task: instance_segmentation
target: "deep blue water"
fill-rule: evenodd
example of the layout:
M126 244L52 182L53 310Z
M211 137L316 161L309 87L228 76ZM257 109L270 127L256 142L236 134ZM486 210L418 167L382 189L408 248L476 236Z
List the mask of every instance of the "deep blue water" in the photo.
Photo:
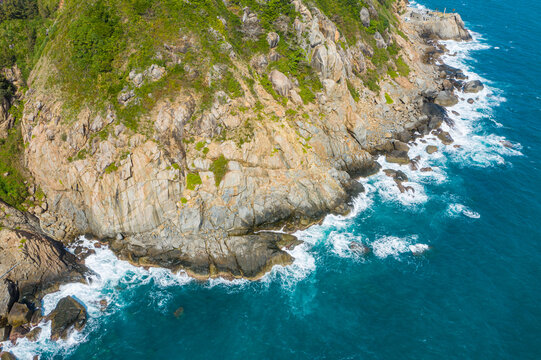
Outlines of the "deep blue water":
M234 284L215 282L204 284L176 279L159 270L150 275L140 269L122 268L107 254L95 262L112 264L105 286L98 284L88 290L81 286L65 290L84 299L93 317L83 335L80 345L58 352L58 346L49 344L39 348L45 358L85 359L485 359L537 359L541 357L541 170L541 96L538 89L540 78L541 3L533 0L512 1L494 0L424 0L422 4L430 8L455 9L460 12L468 27L480 35L477 49L454 58L487 81L491 96L476 102L477 111L463 103L457 109L461 115L453 134L461 149L450 146L431 157L423 154L423 161L437 170L435 175L408 173L416 193L401 196L383 174L363 181L369 191L357 201L357 214L349 218L329 218L322 224L298 235L308 243L294 253L299 258L292 268L277 270L263 282ZM347 249L349 241L360 241L373 247L373 253L363 259ZM413 244L426 244L432 247L424 256L414 256L408 247ZM89 299L109 298L110 308L103 315ZM513 151L501 145L503 137L517 146ZM172 314L181 305L185 313L178 319ZM25 344L20 351L36 351L35 345Z

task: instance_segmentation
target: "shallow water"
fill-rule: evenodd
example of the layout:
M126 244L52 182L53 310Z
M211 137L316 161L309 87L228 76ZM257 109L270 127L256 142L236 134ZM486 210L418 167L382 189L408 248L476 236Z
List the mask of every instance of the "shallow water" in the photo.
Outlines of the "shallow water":
M540 191L541 97L538 92L541 24L537 19L541 5L533 0L513 2L492 0L462 1L424 0L423 4L430 8L455 8L475 33L475 41L469 44L446 43L452 54L445 59L448 64L462 68L472 78L481 78L487 87L472 106L464 100L454 108L461 116L452 115L457 127L448 130L461 148L445 147L432 135L410 151L411 157L421 155L419 167L431 166L434 172L419 172L380 160L384 167L404 170L414 191L401 194L391 179L381 173L362 181L368 191L355 200L355 211L347 217L328 216L322 224L296 234L306 243L292 251L296 263L286 268L277 267L260 282L214 280L204 284L156 268L148 272L117 260L108 249L98 249L87 264L101 276L88 285L68 285L44 300L45 312L50 311L61 297L72 293L87 305L91 319L85 331L60 344L47 342L47 328L37 344L22 342L13 352L24 359L40 352L42 358L97 359L253 359L430 359L453 358L538 359L541 355L541 286L541 220ZM349 250L351 241L370 245L374 251L365 258ZM429 156L424 150L427 144L438 145L439 151ZM103 313L98 302L105 297L110 305ZM516 146L511 149L501 145L504 138ZM177 319L173 313L182 306L185 313ZM411 253L430 247L422 257Z

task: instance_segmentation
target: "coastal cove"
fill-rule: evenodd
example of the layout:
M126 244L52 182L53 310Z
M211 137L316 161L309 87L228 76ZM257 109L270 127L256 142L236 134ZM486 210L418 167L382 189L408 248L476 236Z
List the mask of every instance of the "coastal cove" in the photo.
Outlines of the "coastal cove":
M103 244L83 236L66 248L70 253L91 250L85 260L87 281L68 282L42 298L43 315L53 312L59 301L69 295L83 304L89 317L84 328L57 342L50 340L51 324L44 324L36 342L21 338L16 345L3 341L2 347L20 359L98 359L399 359L485 358L510 359L538 359L541 355L541 309L539 305L541 268L540 192L541 97L536 88L541 72L534 64L524 65L524 59L538 59L541 53L534 40L541 32L536 16L541 6L533 0L521 5L489 1L426 0L420 3L410 2L409 8L421 13L427 9L457 9L473 37L471 41L439 40L446 50L439 61L462 71L468 81L479 80L484 88L470 93L455 91L458 102L447 108L449 118L439 126L409 141L408 155L416 166L405 165L393 158L394 151L380 151L375 158L377 172L347 185L354 190L349 213L341 207L318 223L293 232L300 242L294 246L280 246L280 255L288 258L263 275L254 266L255 281L219 276L200 281L180 272L137 261L114 246L115 240ZM310 221L323 217L320 211Z

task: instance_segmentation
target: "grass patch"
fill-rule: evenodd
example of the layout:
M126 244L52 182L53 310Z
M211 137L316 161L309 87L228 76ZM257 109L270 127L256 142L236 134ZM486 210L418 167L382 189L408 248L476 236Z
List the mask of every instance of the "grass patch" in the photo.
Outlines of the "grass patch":
M388 104L393 104L394 102L388 93L385 93L385 97L387 105Z
M224 156L222 153L217 159L213 161L209 169L213 172L216 186L218 187L221 181L225 175L227 171L227 167L228 161Z
M196 186L202 184L202 181L200 175L197 173L188 173L186 176L186 185L187 189L191 190L195 190Z

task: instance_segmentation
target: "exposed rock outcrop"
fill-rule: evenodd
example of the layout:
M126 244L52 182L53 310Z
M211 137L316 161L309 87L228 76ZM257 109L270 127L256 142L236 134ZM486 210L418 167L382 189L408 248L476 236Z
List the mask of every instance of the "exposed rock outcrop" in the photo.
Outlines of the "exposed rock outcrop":
M463 22L459 14L455 13L446 13L412 10L408 15L410 21L420 28L424 35L430 37L443 40L465 40L467 41L472 39L471 34L467 31Z

